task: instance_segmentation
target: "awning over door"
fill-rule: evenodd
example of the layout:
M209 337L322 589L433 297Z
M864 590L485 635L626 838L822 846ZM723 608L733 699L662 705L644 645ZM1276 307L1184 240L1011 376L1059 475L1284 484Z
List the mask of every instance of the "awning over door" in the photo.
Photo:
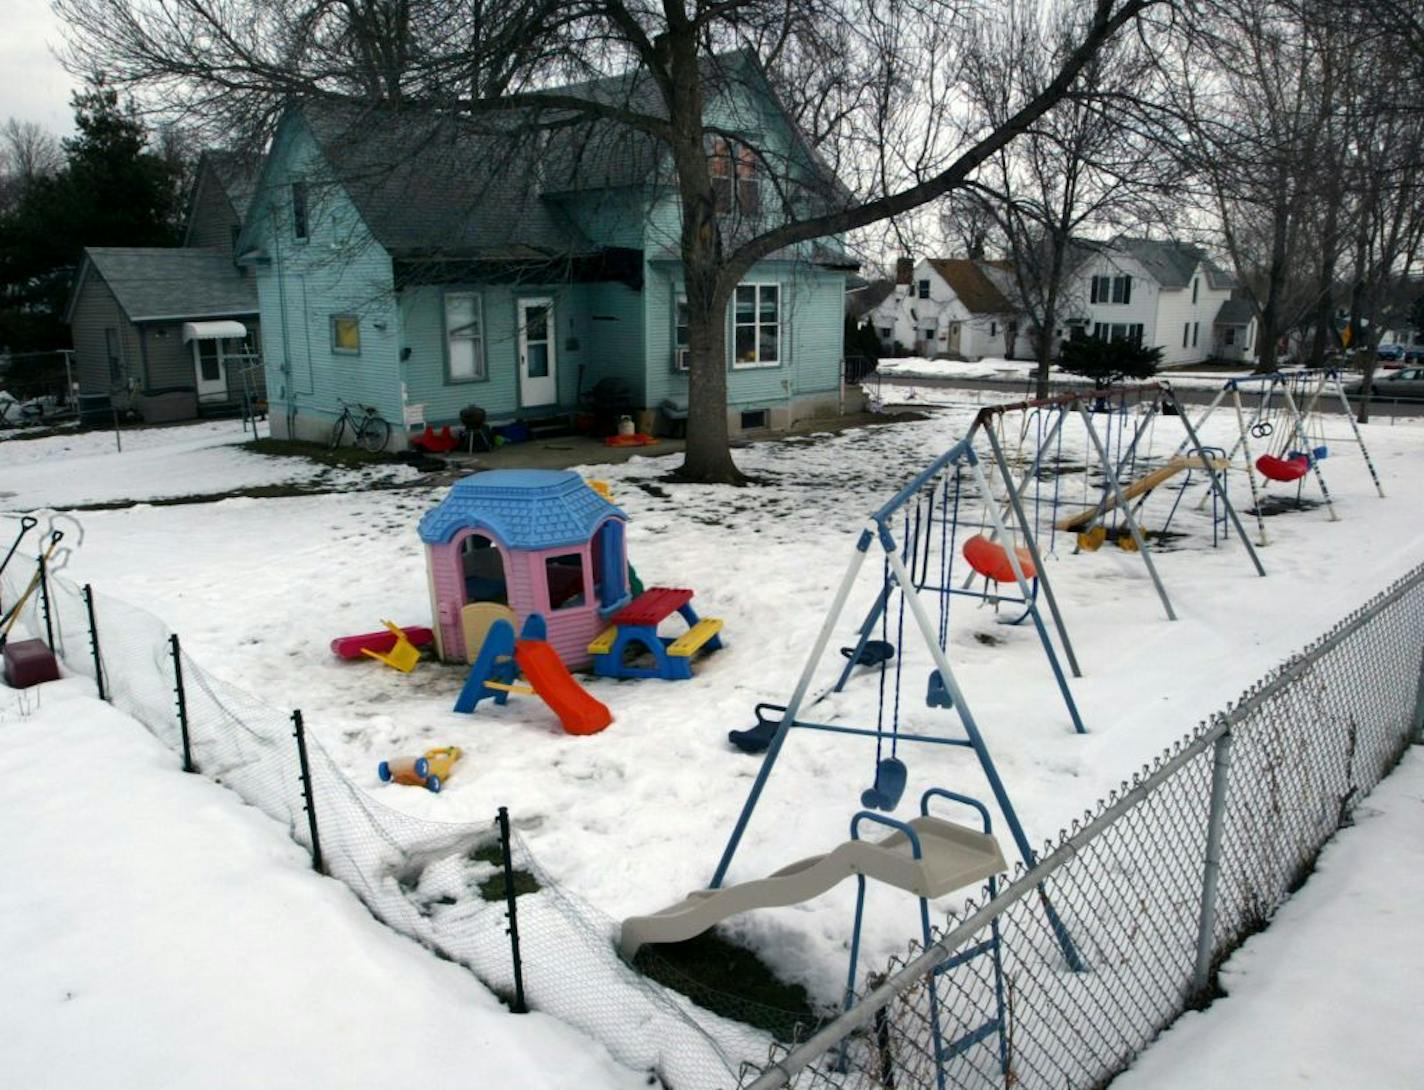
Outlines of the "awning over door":
M221 320L202 322L185 322L182 327L182 339L184 343L196 340L210 340L230 338L235 339L245 339L248 330L243 323L233 320Z

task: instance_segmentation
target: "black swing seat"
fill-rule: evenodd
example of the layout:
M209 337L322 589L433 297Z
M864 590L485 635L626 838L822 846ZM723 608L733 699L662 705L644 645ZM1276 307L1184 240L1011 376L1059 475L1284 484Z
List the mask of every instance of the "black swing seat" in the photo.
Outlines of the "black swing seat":
M855 647L841 647L840 652L846 659L853 659L856 665L865 666L875 666L894 658L895 650L893 644L882 640L867 640L857 657Z
M780 724L781 718L786 711L786 707L767 703L756 704L754 711L757 721L755 726L746 730L734 730L729 732L728 737L733 746L745 753L756 754L766 752Z

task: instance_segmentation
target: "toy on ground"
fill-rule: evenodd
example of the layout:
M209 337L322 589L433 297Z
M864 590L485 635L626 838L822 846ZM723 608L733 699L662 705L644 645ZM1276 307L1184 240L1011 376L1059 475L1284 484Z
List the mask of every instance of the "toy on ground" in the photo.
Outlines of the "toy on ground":
M721 648L720 632L724 622L714 618L699 619L690 603L694 592L684 588L652 587L610 617L610 626L587 648L594 657L593 670L600 676L619 678L660 678L668 680L686 680L692 677L691 659L701 650L714 651ZM658 625L674 613L680 614L689 629L677 638L658 636ZM641 647L652 657L652 666L641 666L627 660Z
M434 793L439 792L454 766L462 757L462 749L453 746L432 748L419 757L402 757L380 762L377 772L381 781L413 786L421 786Z
M605 445L612 447L622 447L654 445L659 441L655 437L642 433L636 432L628 435L620 434L606 437L603 441Z
M472 714L481 700L492 698L496 704L506 704L511 693L540 696L559 719L566 733L577 735L589 735L604 730L613 720L609 709L590 694L574 679L546 638L547 631L543 616L533 613L526 620L517 641L512 623L498 619L490 627L453 709L457 713ZM517 684L516 680L522 674L528 685Z
M403 673L410 673L419 662L421 653L409 638L404 630L393 622L387 620L382 622L395 641L389 651L379 651L369 647L361 647L361 654L381 662Z
M368 657L365 652L370 651L388 655L396 646L401 637L387 628L382 631L335 638L330 643L331 651L344 660L357 661ZM418 648L430 645L435 639L431 629L419 626L403 626L400 630L407 642Z
M453 434L449 425L443 426L438 434L431 426L427 425L422 433L408 442L411 447L433 454L444 454L453 451L459 444L459 440Z

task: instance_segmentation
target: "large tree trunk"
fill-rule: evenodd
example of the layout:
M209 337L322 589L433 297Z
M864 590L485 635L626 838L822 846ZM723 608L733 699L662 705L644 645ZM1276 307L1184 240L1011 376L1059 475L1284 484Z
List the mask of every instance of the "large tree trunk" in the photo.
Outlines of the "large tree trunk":
M682 210L680 247L688 306L690 363L687 444L679 476L701 483L742 483L745 479L731 458L727 422L726 308L733 287L723 282L724 266L721 239L703 129L703 103L698 66L698 44L692 32L684 27L682 33L670 33L672 101L670 112L672 150L678 176Z
M1330 346L1329 337L1333 322L1333 292L1338 246L1338 233L1339 201L1333 191L1326 199L1326 219L1322 234L1321 258L1318 270L1313 337L1309 361L1311 367L1323 367L1325 354Z

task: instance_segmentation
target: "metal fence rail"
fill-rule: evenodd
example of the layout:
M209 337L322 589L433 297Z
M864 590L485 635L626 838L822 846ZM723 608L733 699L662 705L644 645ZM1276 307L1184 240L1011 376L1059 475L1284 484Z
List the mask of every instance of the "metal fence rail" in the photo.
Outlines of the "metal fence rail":
M1175 1017L1210 993L1216 967L1306 880L1323 845L1424 729L1424 570L1422 566L1357 610L1163 755L1063 835L1055 848L993 896L947 920L932 944L869 975L858 1004L794 1048L775 1048L768 1065L743 1071L745 1090L797 1087L1073 1088L1099 1086L1126 1067ZM1087 967L1076 973L1065 963L1060 938L1043 909L1043 897L1051 898ZM1005 1028L954 1056L941 1044L993 1020L1001 1011ZM998 935L1000 973L989 958L955 961Z

